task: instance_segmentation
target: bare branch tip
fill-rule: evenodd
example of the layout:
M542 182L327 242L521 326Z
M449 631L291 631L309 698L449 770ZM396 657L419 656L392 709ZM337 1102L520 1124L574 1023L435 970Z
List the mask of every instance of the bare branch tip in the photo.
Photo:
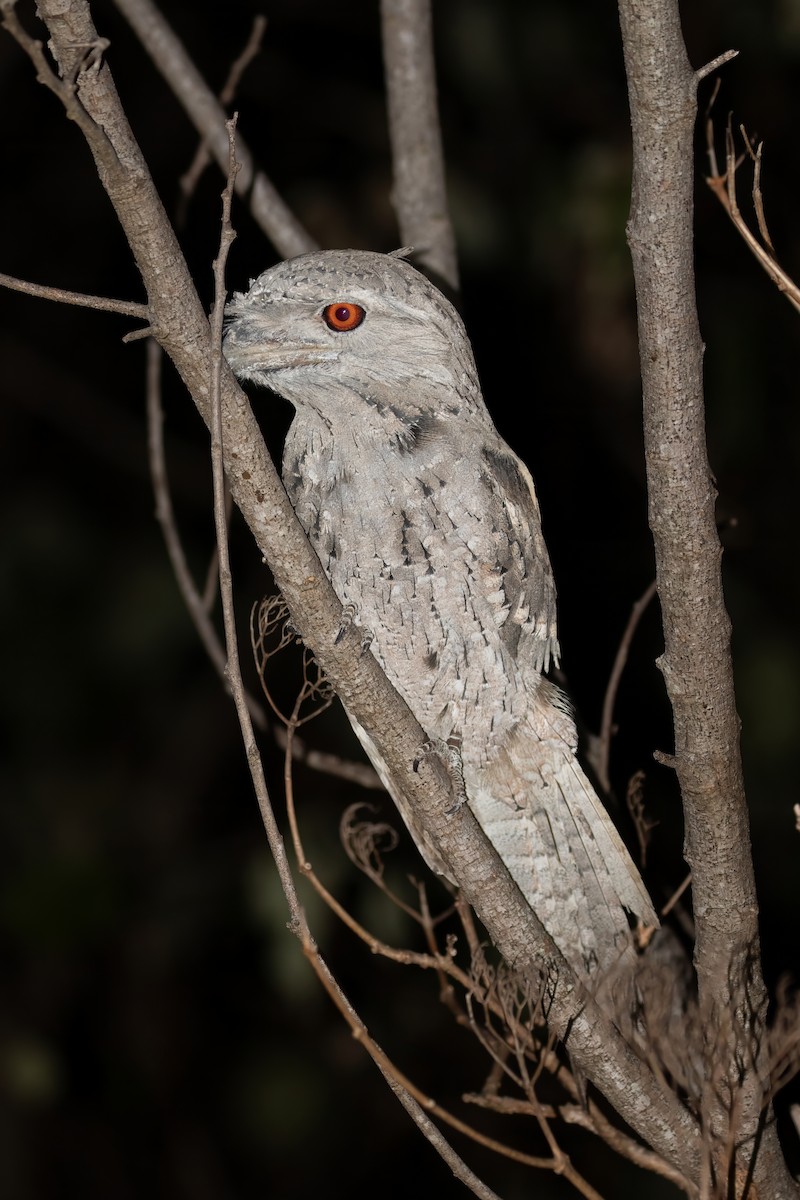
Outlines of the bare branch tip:
M122 337L123 344L127 344L153 336L154 336L154 330L150 325L143 328L131 331Z
M705 78L734 58L738 56L739 50L731 49L719 55L697 70L695 74L695 79L698 84Z

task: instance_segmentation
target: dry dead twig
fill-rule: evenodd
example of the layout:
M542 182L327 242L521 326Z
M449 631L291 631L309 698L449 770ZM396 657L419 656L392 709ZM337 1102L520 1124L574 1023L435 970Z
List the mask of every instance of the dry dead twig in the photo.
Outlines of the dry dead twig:
M267 26L267 18L262 15L255 15L247 43L229 69L228 76L218 96L220 105L227 110L235 98L239 83L246 69L261 51L264 36ZM201 176L212 159L206 138L201 138L193 159L190 165L179 180L181 197L176 214L176 222L179 228L184 222L187 209Z
M227 170L228 149L225 112L159 9L149 0L114 0L116 6L129 23L145 49L193 123L223 173ZM238 194L245 200L254 219L282 256L291 257L316 248L316 244L286 204L266 175L256 167L253 156L237 134L237 156L239 167L235 186Z
M759 141L755 149L743 125L738 128L745 147L745 154L737 156L732 121L729 115L725 131L725 172L720 172L717 159L714 126L711 111L718 89L716 87L706 114L706 139L710 173L705 182L722 205L740 235L762 268L795 309L800 313L800 287L779 264L767 225L761 187L763 142ZM760 239L750 229L739 208L736 190L736 174L746 155L753 163L752 198Z
M619 643L604 697L598 745L593 763L600 785L607 795L610 791L609 763L612 736L614 732L613 714L620 682L636 630L646 609L657 593L654 579L643 594L634 604Z

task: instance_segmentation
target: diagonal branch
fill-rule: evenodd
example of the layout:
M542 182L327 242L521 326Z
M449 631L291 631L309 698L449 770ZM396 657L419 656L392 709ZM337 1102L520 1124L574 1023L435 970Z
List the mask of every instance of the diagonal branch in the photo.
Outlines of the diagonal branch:
M154 63L184 108L223 173L227 172L228 148L225 112L213 92L208 86L179 39L151 0L113 0L131 26ZM285 203L267 176L256 168L252 153L237 134L237 156L240 166L235 183L237 194L247 199L252 215L282 257L292 257L316 248L316 244Z
M254 18L249 40L229 70L228 77L218 97L220 105L227 111L233 103L240 81L248 66L261 52L263 39L268 20L262 15L258 15ZM201 139L191 163L180 179L181 198L176 210L175 222L178 229L182 227L189 201L194 193L199 179L211 161L211 156L205 139Z
M320 664L357 720L368 730L395 780L508 964L538 985L544 975L549 984L548 1020L553 1033L566 1042L574 1061L600 1089L624 1120L668 1160L693 1177L699 1161L698 1127L674 1095L663 1093L649 1066L638 1058L597 1003L580 987L465 805L454 806L448 771L430 754L413 770L425 737L407 707L393 691L372 655L361 655L360 635L356 625L340 640L341 608L282 488L247 400L223 363L221 389L225 469L231 491L286 598L295 627L304 630ZM39 11L47 24L54 52L64 76L76 75L80 102L105 132L103 141L91 142L99 173L129 241L147 288L154 334L169 353L207 424L211 419L209 387L211 348L209 325L146 166L123 113L108 67L95 61L84 71L85 47L99 44L86 0L39 0Z
M456 1153L427 1115L409 1082L396 1069L371 1036L339 985L319 952L294 886L290 868L271 804L243 683L239 658L228 537L227 497L223 456L223 407L221 398L222 338L225 295L225 267L230 246L235 237L229 218L236 171L234 136L235 119L228 123L230 142L230 163L228 181L223 196L223 220L219 254L214 262L215 300L211 320L212 347L211 360L211 449L214 513L219 559L219 578L227 655L227 672L262 818L293 920L294 931L319 979L350 1026L352 1033L367 1050L400 1102L455 1175L481 1200L499 1200L495 1193L476 1176ZM466 1131L474 1132L434 1105L437 1114Z

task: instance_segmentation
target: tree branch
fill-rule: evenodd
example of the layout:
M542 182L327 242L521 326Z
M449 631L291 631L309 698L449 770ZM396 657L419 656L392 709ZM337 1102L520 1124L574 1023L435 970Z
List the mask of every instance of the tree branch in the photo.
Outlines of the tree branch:
M779 264L768 232L760 184L763 143L759 143L754 153L743 126L740 131L754 164L754 175L752 189L752 197L762 243L750 230L739 209L736 193L736 173L740 162L736 155L730 117L725 132L726 156L726 171L721 174L718 170L712 117L708 114L706 122L707 149L711 173L706 182L725 209L738 232L759 263L781 292L785 295L796 311L800 312L800 287Z
M228 149L225 111L188 55L183 45L151 0L113 0L117 7L131 26L155 65L187 113L223 173L227 171ZM237 134L237 156L240 166L235 185L237 194L247 201L253 217L282 257L292 257L317 248L316 244L285 203L265 174L255 168L252 153Z
M261 52L264 34L267 27L267 18L261 14L254 18L250 36L244 48L231 66L225 83L218 96L221 107L226 110L232 105L241 79L248 66ZM208 165L212 160L206 140L201 139L191 163L180 179L181 199L176 209L175 222L177 229L181 228L189 202L196 188L198 181Z
M649 1068L630 1049L613 1024L574 979L568 967L526 903L465 804L455 810L447 770L433 755L423 755L416 772L413 764L425 739L416 721L384 677L373 656L361 654L360 635L355 625L339 642L342 609L302 531L276 473L248 402L223 362L220 382L224 464L231 490L286 599L296 627L304 630L319 662L352 713L370 733L382 758L390 765L397 786L414 809L507 963L537 985L546 979L549 1027L566 1043L573 1058L629 1125L670 1162L695 1178L700 1155L697 1126L675 1096L663 1091ZM47 24L53 50L65 78L77 78L77 96L91 118L84 122L99 173L127 235L147 289L154 334L169 353L207 424L211 418L209 387L211 356L210 329L162 206L126 120L108 69L94 58L85 70L85 47L99 45L86 0L39 0L39 11ZM90 136L100 126L103 138Z
M55 287L32 283L15 277L0 273L0 286L36 297L73 305L87 307L128 316L146 321L149 319L149 307L145 304L95 296Z
M393 168L393 201L398 220L401 242L415 248L417 260L452 292L458 292L459 284L455 241L448 212L442 143L437 100L430 0L380 0L384 62Z
M681 33L678 0L619 0L633 132L633 190L628 235L634 265L644 397L644 424L650 523L655 545L658 590L663 616L665 651L660 663L674 713L676 769L683 798L686 831L685 854L691 868L697 932L695 955L701 1009L716 1038L723 1015L736 1008L735 1020L750 1039L752 1051L765 1015L766 996L760 970L757 910L730 651L730 624L723 600L720 545L715 522L715 490L707 458L702 380L702 348L695 302L693 258L693 154L697 77L690 65ZM744 1153L752 1153L762 1117L763 1085L751 1067L742 1084L739 1138L750 1139ZM775 1197L797 1194L778 1152L773 1126L767 1124L758 1161L770 1178L763 1194ZM709 1116L711 1134L722 1144L726 1141L727 1114L718 1102ZM731 1044L721 1065L726 1076L735 1069L737 1047Z
M613 713L619 686L635 632L646 609L656 593L656 585L654 580L634 604L616 653L603 701L599 745L593 765L597 773L598 781L607 795L610 791L609 763L613 731Z
M237 165L235 161L234 138L235 119L228 123L230 141L230 162L228 182L223 195L223 220L219 254L214 263L215 299L211 322L212 350L211 365L211 451L215 524L219 557L219 577L227 654L227 671L260 812L292 917L292 928L318 977L349 1025L353 1034L367 1050L393 1092L427 1139L459 1179L481 1200L499 1200L495 1193L466 1166L430 1119L410 1086L373 1039L331 972L317 947L295 889L291 871L270 800L243 682L239 658L229 549L223 445L223 407L221 398L222 338L225 295L225 266L229 249L235 237L230 220L230 211ZM436 1113L470 1133L468 1128L435 1106Z
M199 638L212 664L227 687L225 651L210 615L209 609L194 582L179 534L171 497L163 435L163 411L161 401L161 366L163 355L157 343L148 340L146 380L147 407L148 457L156 506L155 514L162 531L167 552L180 593ZM265 713L256 700L245 691L245 696L251 718L260 730L265 730L269 727Z

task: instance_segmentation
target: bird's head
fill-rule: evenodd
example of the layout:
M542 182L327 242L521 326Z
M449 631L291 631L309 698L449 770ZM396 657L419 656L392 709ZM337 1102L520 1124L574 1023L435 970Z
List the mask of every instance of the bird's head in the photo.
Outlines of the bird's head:
M364 420L364 404L380 408L396 407L409 417L454 415L482 404L471 348L461 320L452 305L423 275L398 256L351 250L312 252L278 264L258 277L246 293L235 294L226 311L225 355L237 377L269 387L301 409L307 406L320 412L328 422L341 418Z

